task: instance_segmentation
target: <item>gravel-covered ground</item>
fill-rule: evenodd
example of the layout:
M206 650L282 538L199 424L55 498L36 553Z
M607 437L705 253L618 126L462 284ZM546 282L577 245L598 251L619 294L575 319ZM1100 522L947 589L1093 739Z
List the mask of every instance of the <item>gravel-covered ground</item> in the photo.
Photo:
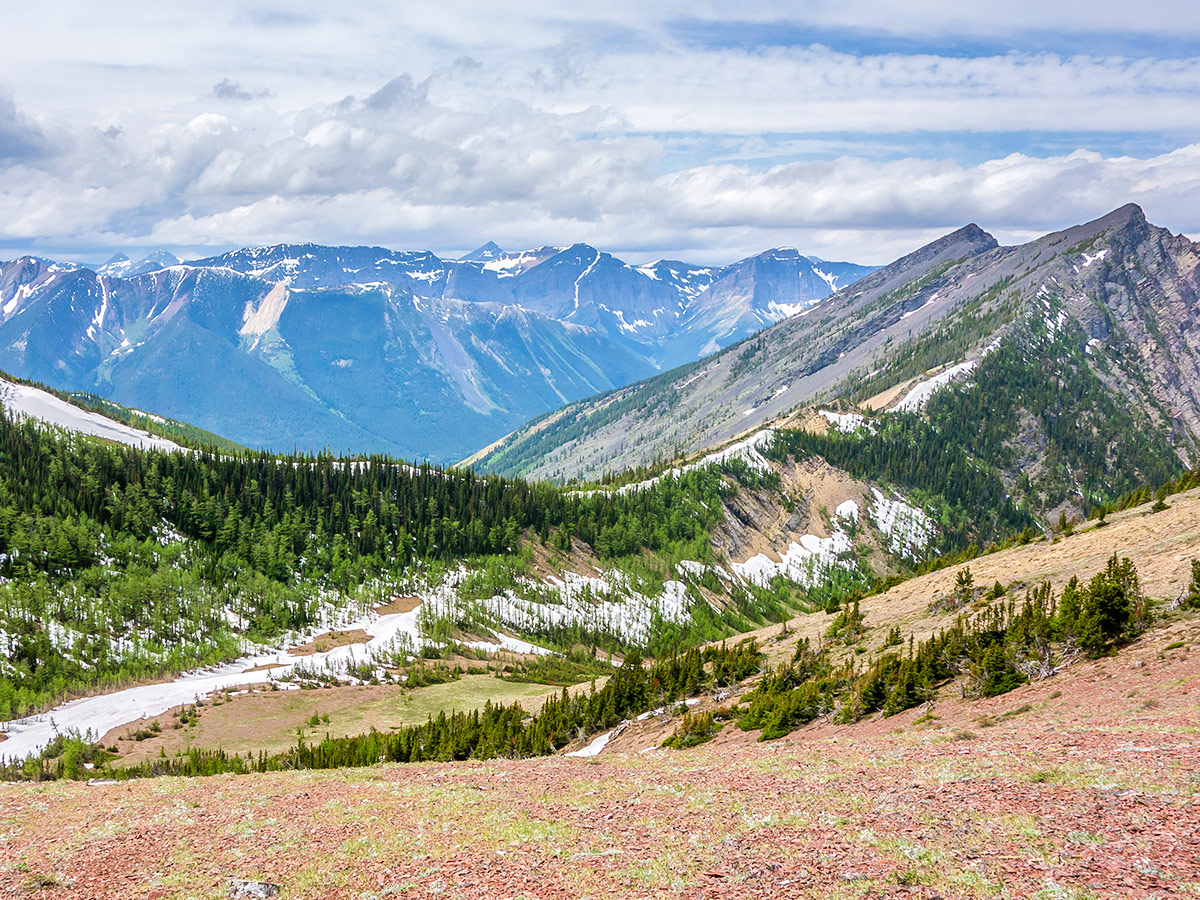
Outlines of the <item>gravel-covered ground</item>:
M940 897L1200 897L1200 615L1189 615L1155 631L1116 658L1080 664L1048 680L988 701L945 700L932 708L848 726L818 725L765 745L729 726L711 743L689 751L640 750L663 726L653 720L633 727L597 758L383 766L371 769L198 779L165 779L108 785L0 785L0 892L68 898L228 898L230 878L277 882L285 898L443 897L447 898L822 897Z

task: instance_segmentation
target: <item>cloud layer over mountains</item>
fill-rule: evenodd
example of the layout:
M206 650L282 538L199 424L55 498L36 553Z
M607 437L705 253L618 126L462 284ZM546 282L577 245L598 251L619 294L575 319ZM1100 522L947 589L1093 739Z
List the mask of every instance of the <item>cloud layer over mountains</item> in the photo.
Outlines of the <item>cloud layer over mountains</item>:
M0 62L0 242L10 249L98 259L112 248L170 246L183 254L299 239L464 250L492 237L507 247L585 241L635 257L682 256L725 262L766 245L791 244L815 254L883 262L964 221L979 220L1005 240L1016 240L1133 200L1176 231L1200 232L1200 14L1173 2L1122 7L1075 3L1006 5L1005 16L941 3L911 4L901 16L879 4L807 4L802 19L786 4L764 4L735 21L724 20L710 4L656 4L653 13L618 3L601 18L532 2L519 12L481 5L439 4L436 14L371 3L337 15L315 4L253 5L214 2L203 17L130 3L19 10L9 15L6 54Z

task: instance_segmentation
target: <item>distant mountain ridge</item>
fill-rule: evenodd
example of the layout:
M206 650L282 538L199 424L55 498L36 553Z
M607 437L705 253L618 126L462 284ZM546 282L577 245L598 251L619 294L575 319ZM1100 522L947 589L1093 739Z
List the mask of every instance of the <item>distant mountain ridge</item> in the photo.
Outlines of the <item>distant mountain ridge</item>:
M870 271L866 266L814 263L794 250L773 265L711 267L664 260L636 267L585 244L509 252L490 242L460 260L447 260L427 251L398 251L377 247L330 247L309 243L241 249L185 263L162 251L135 262L119 254L95 270L25 257L0 265L0 368L68 390L87 391L184 420L247 445L282 450L327 448L453 461L549 409L629 382L690 359L707 347L724 345L827 295L835 284ZM708 296L728 272L739 289Z

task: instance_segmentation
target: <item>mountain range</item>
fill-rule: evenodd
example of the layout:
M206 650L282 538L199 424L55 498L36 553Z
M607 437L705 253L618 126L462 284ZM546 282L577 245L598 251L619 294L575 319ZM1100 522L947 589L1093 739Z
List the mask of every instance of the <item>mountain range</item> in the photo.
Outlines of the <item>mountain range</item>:
M635 267L585 244L507 253L491 242L459 260L445 260L429 252L297 244L243 249L186 263L163 251L135 262L119 254L95 270L26 256L0 265L0 369L66 390L85 391L195 424L249 446L281 450L349 450L455 461L549 409L620 386L725 346L813 303L872 269L860 265L827 262L778 248L722 268L664 260Z
M1138 477L1152 481L1173 467L1194 465L1200 434L1200 245L1147 222L1141 208L1128 204L1094 221L1007 248L974 224L968 225L867 276L757 334L705 359L545 415L467 461L486 471L555 479L593 478L716 446L822 402L860 418L861 409L917 411L938 396L926 414L935 427L962 429L961 439L977 457L1003 470L1008 488L1035 512L1078 510L1112 498Z

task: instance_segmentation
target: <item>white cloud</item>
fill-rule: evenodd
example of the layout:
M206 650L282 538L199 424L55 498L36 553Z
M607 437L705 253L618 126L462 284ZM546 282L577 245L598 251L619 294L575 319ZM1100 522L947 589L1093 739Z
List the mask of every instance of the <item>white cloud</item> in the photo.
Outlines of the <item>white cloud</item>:
M1012 238L1085 220L1131 200L1144 204L1151 219L1181 231L1199 232L1200 53L1166 58L1063 52L964 53L839 51L820 45L772 46L773 27L855 30L866 41L901 35L945 42L980 35L992 41L1061 29L1160 36L1177 44L1200 37L1200 13L1189 4L1148 3L1134 11L1111 4L1013 2L997 9L958 3L760 3L723 23L727 5L714 3L610 4L601 15L539 0L521 5L364 3L337 10L305 0L283 6L214 0L201 18L179 6L107 3L12 10L0 84L12 84L17 103L0 94L0 239L7 247L61 249L104 256L109 247L166 244L183 252L293 239L466 250L491 237L511 246L584 240L633 255L685 255L717 262L782 243L827 256L882 262L969 220ZM1081 150L1009 154L1004 134L1055 133L1055 144ZM766 24L758 43L695 39L697 22L713 36L740 34L748 20ZM1130 157L1105 133L1135 134L1150 148ZM1001 150L966 157L957 151L973 132Z

